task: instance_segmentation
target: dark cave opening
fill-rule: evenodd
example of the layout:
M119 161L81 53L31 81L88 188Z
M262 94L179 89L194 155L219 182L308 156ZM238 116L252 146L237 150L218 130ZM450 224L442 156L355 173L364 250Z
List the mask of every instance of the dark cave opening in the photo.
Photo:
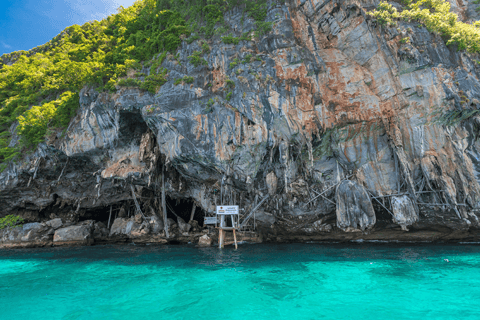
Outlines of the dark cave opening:
M96 221L97 222L102 222L107 226L110 215L110 206L106 206L104 207L100 207L87 210L80 214L79 219L79 221L92 220ZM112 224L114 220L115 216L115 213L119 211L117 210L113 210L116 206L112 206L112 215L110 224Z
M190 199L177 199L167 196L166 198L167 214L167 218L171 218L177 222L177 215L182 218L185 222L189 222L194 202L194 201ZM193 219L197 221L199 225L203 225L203 219L205 215L204 210L200 207L196 206L194 214Z
M141 140L143 134L147 132L148 127L144 120L139 112L121 111L119 121L119 141L123 144L130 143L134 140L136 144L139 144Z
M192 199L178 199L168 196L166 198L167 214L167 218L171 218L177 223L177 216L181 217L185 222L189 222L194 202ZM86 209L81 209L78 213L78 221L92 220L103 223L107 226L110 215L110 205L101 207ZM128 200L113 204L112 205L112 212L110 224L111 226L116 217L117 219L121 208L125 208L125 214L124 218L130 218L136 214L135 204L133 200ZM195 206L193 220L196 220L201 227L203 223L205 212L201 207ZM156 212L157 208L151 208L140 201L140 207L145 216L152 216L152 209Z
M378 223L383 223L388 224L392 223L392 215L381 205L376 201L372 202L377 222ZM381 199L380 200L385 207L390 208L391 208L389 201L390 200L387 200L383 203Z

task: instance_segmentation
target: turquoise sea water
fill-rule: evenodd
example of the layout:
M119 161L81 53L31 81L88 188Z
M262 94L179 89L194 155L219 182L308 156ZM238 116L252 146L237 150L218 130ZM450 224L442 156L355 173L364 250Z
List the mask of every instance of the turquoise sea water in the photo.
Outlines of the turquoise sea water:
M0 251L0 319L262 319L480 319L480 246L468 245L380 245L351 243L346 245L315 244L243 245L238 249L198 248L192 246L107 246L14 250Z

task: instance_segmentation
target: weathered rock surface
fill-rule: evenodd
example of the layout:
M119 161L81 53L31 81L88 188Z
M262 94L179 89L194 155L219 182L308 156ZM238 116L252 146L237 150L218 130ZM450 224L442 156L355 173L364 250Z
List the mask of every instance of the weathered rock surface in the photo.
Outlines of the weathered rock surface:
M56 229L60 228L63 224L62 220L59 218L57 218L46 222L45 224L50 227L56 230Z
M93 238L94 222L92 221L87 221L80 225L71 226L63 228L56 230L53 239L54 243L62 242L66 243L73 242L85 243L89 243L93 242Z
M211 246L213 241L208 235L204 235L199 238L198 243L199 246Z
M415 23L400 21L397 27L380 27L365 14L377 4L366 1L289 1L269 7L267 20L273 23L273 31L253 41L240 41L238 45L226 44L217 36L208 41L211 51L203 56L208 65L192 66L188 58L193 52L202 50L199 42L181 43L177 58L166 58L161 67L168 69L168 81L154 95L136 88L120 88L112 95L87 86L80 91L80 109L63 136L41 145L22 162L12 163L0 174L0 217L9 214L21 215L28 222L47 222L46 211L70 225L89 219L108 225L110 209L114 211L108 237L143 238L163 235L165 222L171 239L186 233L192 203L197 204L196 222L214 213L216 203L240 204L246 214L268 194L269 198L258 209L269 214L259 218L263 238L272 240L345 239L433 240L437 239L468 240L479 239L480 179L480 85L478 57L446 46L442 38ZM235 8L225 16L226 23L236 29L234 37L251 31L255 23ZM144 213L153 208L158 217L135 221L132 190ZM29 234L25 227L20 230L0 231L4 240L19 241ZM477 17L471 5L456 3L454 7L467 22ZM55 228L43 225L30 233L31 239L42 239ZM183 220L176 222L169 208L165 213L160 200L162 189L169 204ZM175 80L187 75L194 78L194 83L175 85ZM391 228L389 210L395 214L394 222L409 233ZM391 196L409 193L412 203ZM95 226L94 237L103 236L104 228ZM154 71L146 65L141 72L149 75ZM369 230L368 234L344 232ZM409 44L399 41L409 36ZM411 206L419 210L414 216Z
M323 223L323 220L318 220L313 223L308 227L302 230L308 233L329 232L330 232L333 230L332 226L329 224Z
M96 222L94 226L93 237L96 239L100 239L108 237L109 233L109 231L107 228L107 226L101 222Z
M153 216L151 217L149 222L151 226L151 230L153 234L159 234L164 232L164 224L162 220L156 216Z
M150 235L152 236L157 235L163 233L164 227L163 222L156 216L139 219L138 215L129 219L121 218L116 218L110 230L110 237L120 236L130 238L132 239L145 237Z
M412 225L419 220L418 210L411 199L406 195L399 197L392 197L392 212L394 215L393 222L401 226L402 230L408 231L407 227Z
M337 221L337 226L344 231L349 232L365 231L372 228L375 224L376 220L375 212L369 196L364 187L353 181L348 180L341 183L336 190L336 199L337 205L336 209Z
M10 228L6 228L0 231L0 246L10 244L22 246L29 246L26 244L30 243L39 245L43 246L47 242L51 240L53 235L53 229L43 223L28 223L20 227Z
M187 223L180 217L177 218L179 230L182 233L188 233L190 231L191 227L191 225Z

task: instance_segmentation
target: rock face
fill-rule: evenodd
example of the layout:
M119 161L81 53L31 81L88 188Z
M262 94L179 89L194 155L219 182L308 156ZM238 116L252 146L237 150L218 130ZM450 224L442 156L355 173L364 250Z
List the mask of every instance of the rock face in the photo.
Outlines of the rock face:
M51 240L54 232L52 228L42 223L29 223L24 225L21 227L11 228L7 228L0 231L0 246L10 244L16 244L20 246L24 244L32 243L44 246L43 245L50 240Z
M62 242L67 243L75 243L75 242L83 244L92 242L93 238L92 232L93 234L94 223L92 220L90 223L86 223L82 225L77 225L59 229L55 233L53 239L54 243Z
M198 243L199 246L211 246L212 242L212 240L208 235L204 235L200 237Z
M375 212L371 202L370 197L364 187L353 181L348 181L348 180L341 183L338 187L336 193L336 197L337 205L336 203L337 226L344 231L349 232L364 231L370 229L375 225L376 219Z
M269 194L272 196L276 194L278 184L278 180L274 172L270 172L266 177L266 182L268 189Z
M118 88L116 93L99 92L94 87L84 87L80 93L80 108L65 134L41 145L23 161L10 164L0 175L0 217L9 214L21 215L28 222L46 221L45 212L72 224L89 219L108 225L110 209L114 211L108 236L132 238L158 236L165 228L171 237L187 232L190 211L184 202L196 203L202 216L214 214L216 204L239 204L248 213L268 194L260 209L269 213L262 232L265 237L276 235L284 239L305 233L315 221L323 220L310 234L326 233L331 240L355 236L344 231L369 231L369 236L378 239L421 239L421 231L433 241L440 236L458 240L479 238L478 209L480 205L480 115L480 66L473 55L446 46L444 40L415 23L400 21L396 27L380 26L365 13L375 6L369 1L288 1L268 7L267 21L272 22L273 31L252 40L227 45L217 35L208 41L211 50L203 55L207 65L192 66L188 57L202 49L199 41L183 42L175 54L164 60L162 67L168 69L168 81L154 94L135 88ZM225 15L225 23L231 27L236 37L253 30L255 23L237 8ZM140 222L131 217L136 200L146 213L152 207L159 217ZM24 230L2 231L2 239L20 240L27 236L37 240L39 232ZM387 209L395 214L395 224L418 231L397 233L384 227L392 223ZM408 193L416 204L405 198L394 198L381 204L369 198L391 196ZM177 224L169 210L161 205L162 189L167 202L182 219ZM477 12L458 5L461 18L470 21ZM174 82L185 76L194 77L192 84ZM155 71L145 64L139 72L148 75ZM40 226L46 235L53 226Z
M151 235L157 235L163 232L164 228L163 223L159 218L155 216L144 219L139 219L138 215L129 219L121 218L116 218L110 230L110 237L118 236L130 238L132 239L145 237Z
M393 222L401 226L402 230L408 231L407 227L412 225L419 220L418 211L411 199L406 195L399 197L392 197L392 211L394 215Z
M325 233L331 232L333 228L332 227L330 224L326 224L321 220L317 220L319 221L316 221L306 228L302 229L306 232L309 233L318 233L327 232Z
M59 218L57 218L46 222L46 225L56 230L56 229L60 228L63 224L62 220Z

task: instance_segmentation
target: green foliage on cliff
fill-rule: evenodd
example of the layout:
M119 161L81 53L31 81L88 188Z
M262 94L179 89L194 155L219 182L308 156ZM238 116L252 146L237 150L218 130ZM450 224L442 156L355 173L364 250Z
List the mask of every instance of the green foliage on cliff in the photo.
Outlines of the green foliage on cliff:
M3 218L0 218L0 230L7 228L13 227L14 228L23 226L22 224L24 221L21 217L13 215L8 215Z
M138 0L129 8L120 7L118 13L100 21L88 22L81 26L75 25L67 28L49 42L28 52L16 52L0 57L0 170L4 169L7 163L18 155L32 149L49 134L64 129L79 108L79 91L86 85L94 86L98 91L115 91L118 86L136 87L154 93L167 81L168 70L160 66L169 52L174 52L184 39L207 39L229 29L224 20L224 13L237 6L243 8L244 14L254 19L257 26L257 33L264 33L270 30L272 24L264 23L267 13L267 0ZM196 51L189 57L189 61L196 66L208 64L203 55L210 53L210 47L203 41L202 52ZM21 137L20 143L10 149L11 134L10 129L15 122L19 122L16 131ZM133 70L141 71L142 76L132 76ZM188 83L193 80L189 78L183 80Z
M198 51L194 51L191 56L188 57L190 63L197 67L200 65L208 65L207 61L203 58L201 57L202 53L203 52Z
M45 103L39 106L34 106L25 112L17 118L19 123L17 130L24 140L29 145L35 145L43 141L49 127L63 127L67 126L71 119L75 114L77 108L79 96L78 93L67 91L61 95L59 99Z
M450 2L443 0L421 0L417 1L407 0L402 1L406 6L404 10L400 12L390 4L386 2L380 2L376 10L370 13L382 24L395 25L397 19L403 19L406 21L417 21L423 24L431 32L439 34L447 39L447 45L454 44L458 45L458 50L466 50L472 53L480 53L480 21L470 24L459 21L457 15L450 11Z

